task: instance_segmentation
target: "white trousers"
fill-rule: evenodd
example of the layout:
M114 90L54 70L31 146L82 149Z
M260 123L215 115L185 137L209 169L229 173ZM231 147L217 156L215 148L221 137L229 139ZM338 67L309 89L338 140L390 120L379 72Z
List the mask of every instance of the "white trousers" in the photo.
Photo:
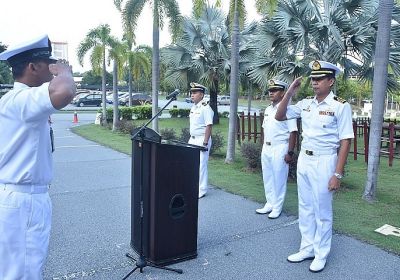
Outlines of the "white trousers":
M52 207L50 198L48 193L35 194L15 192L8 190L0 189L0 280L39 280L43 279L42 271L47 257L51 224Z
M201 195L205 194L208 190L208 166L209 152L211 147L212 141L211 137L210 137L208 142L207 151L200 151L200 155L199 176L199 194ZM188 143L194 145L203 146L204 138L204 136L198 136L194 138L191 137Z
M273 210L280 212L282 211L284 201L286 193L287 185L287 181L289 166L284 160L284 158L288 151L288 144L284 143L277 145L272 146L264 144L262 149L261 158L262 168L264 188L266 200L272 207Z
M300 251L314 252L316 259L326 259L330 251L332 235L332 223L333 219L332 204L333 192L328 190L328 183L335 170L337 159L337 154L327 155L311 156L307 155L303 152L301 152L298 159L297 170L298 197L299 205L299 227L301 234L301 240Z

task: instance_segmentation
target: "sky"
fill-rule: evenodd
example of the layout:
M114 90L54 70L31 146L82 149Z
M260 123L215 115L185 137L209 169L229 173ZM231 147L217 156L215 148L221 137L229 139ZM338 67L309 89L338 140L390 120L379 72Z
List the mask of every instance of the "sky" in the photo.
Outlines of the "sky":
M91 68L88 60L89 54L86 55L83 67L79 65L76 56L76 50L79 44L85 37L89 30L94 28L102 24L109 24L111 27L111 33L121 40L122 34L122 27L120 14L115 7L112 0L2 0L0 22L0 42L9 46L37 37L43 34L48 34L51 41L68 43L68 58L72 66L74 72L80 72L88 70ZM136 33L136 40L137 45L144 44L152 46L152 17L150 7L147 5L139 18ZM192 8L192 0L177 0L182 14L185 16L190 16ZM255 11L254 0L245 0L249 20L256 20L261 18ZM167 26L160 32L160 47L164 46L171 42ZM229 0L222 0L223 10L227 13L229 6ZM209 0L210 4L215 1Z

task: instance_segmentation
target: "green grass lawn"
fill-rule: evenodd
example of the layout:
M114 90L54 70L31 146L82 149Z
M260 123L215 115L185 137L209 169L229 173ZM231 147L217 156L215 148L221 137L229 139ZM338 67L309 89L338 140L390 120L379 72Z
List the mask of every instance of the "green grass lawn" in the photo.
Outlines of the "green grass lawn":
M400 254L400 238L393 236L384 236L373 231L386 223L400 228L400 160L395 159L393 167L388 167L387 158L382 159L379 171L379 178L376 203L368 203L361 199L366 179L367 166L361 155L356 162L350 153L346 170L347 175L343 180L341 190L334 195L334 229L338 232L345 234L378 246L396 254ZM220 131L225 141L225 146L221 152L211 157L209 163L209 179L211 184L225 190L248 198L261 203L265 201L261 174L260 170L250 172L246 168L246 164L243 160L237 146L236 161L232 164L224 164L228 129L228 119L221 119L221 123L213 127L213 132ZM116 133L97 125L76 126L73 131L86 138L127 154L131 154L131 141L128 135ZM297 215L297 191L295 182L289 182L284 208L286 213ZM188 119L160 119L159 128L174 128L179 136L182 128L190 126ZM140 121L136 121L138 126L142 123Z

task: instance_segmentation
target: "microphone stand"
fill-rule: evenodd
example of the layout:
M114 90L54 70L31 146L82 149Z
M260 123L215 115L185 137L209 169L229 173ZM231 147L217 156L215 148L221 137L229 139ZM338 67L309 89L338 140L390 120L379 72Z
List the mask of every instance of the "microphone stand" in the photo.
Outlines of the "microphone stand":
M138 138L142 148L141 151L141 156L140 163L141 167L140 172L140 184L139 188L140 198L140 230L139 228L140 234L140 248L138 258L136 259L130 254L126 252L126 257L135 262L135 268L129 272L122 280L126 279L138 269L139 269L140 273L143 273L143 268L147 266L170 271L176 272L182 274L184 270L171 268L163 266L159 266L146 259L144 255L143 242L143 217L144 211L143 202L144 204L143 197L143 176L144 178L143 169L143 158L144 150L143 146L144 140L146 136L145 129L156 117L160 115L163 110L173 101L177 100L177 94L173 95L163 108L138 130L131 138L132 139ZM152 141L156 142L154 139Z

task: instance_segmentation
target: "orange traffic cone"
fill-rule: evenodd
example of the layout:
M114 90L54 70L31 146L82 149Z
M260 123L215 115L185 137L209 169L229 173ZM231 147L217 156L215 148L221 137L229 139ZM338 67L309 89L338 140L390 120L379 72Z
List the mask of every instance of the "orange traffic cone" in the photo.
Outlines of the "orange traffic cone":
M73 123L78 123L78 118L76 110L74 113L73 119Z

